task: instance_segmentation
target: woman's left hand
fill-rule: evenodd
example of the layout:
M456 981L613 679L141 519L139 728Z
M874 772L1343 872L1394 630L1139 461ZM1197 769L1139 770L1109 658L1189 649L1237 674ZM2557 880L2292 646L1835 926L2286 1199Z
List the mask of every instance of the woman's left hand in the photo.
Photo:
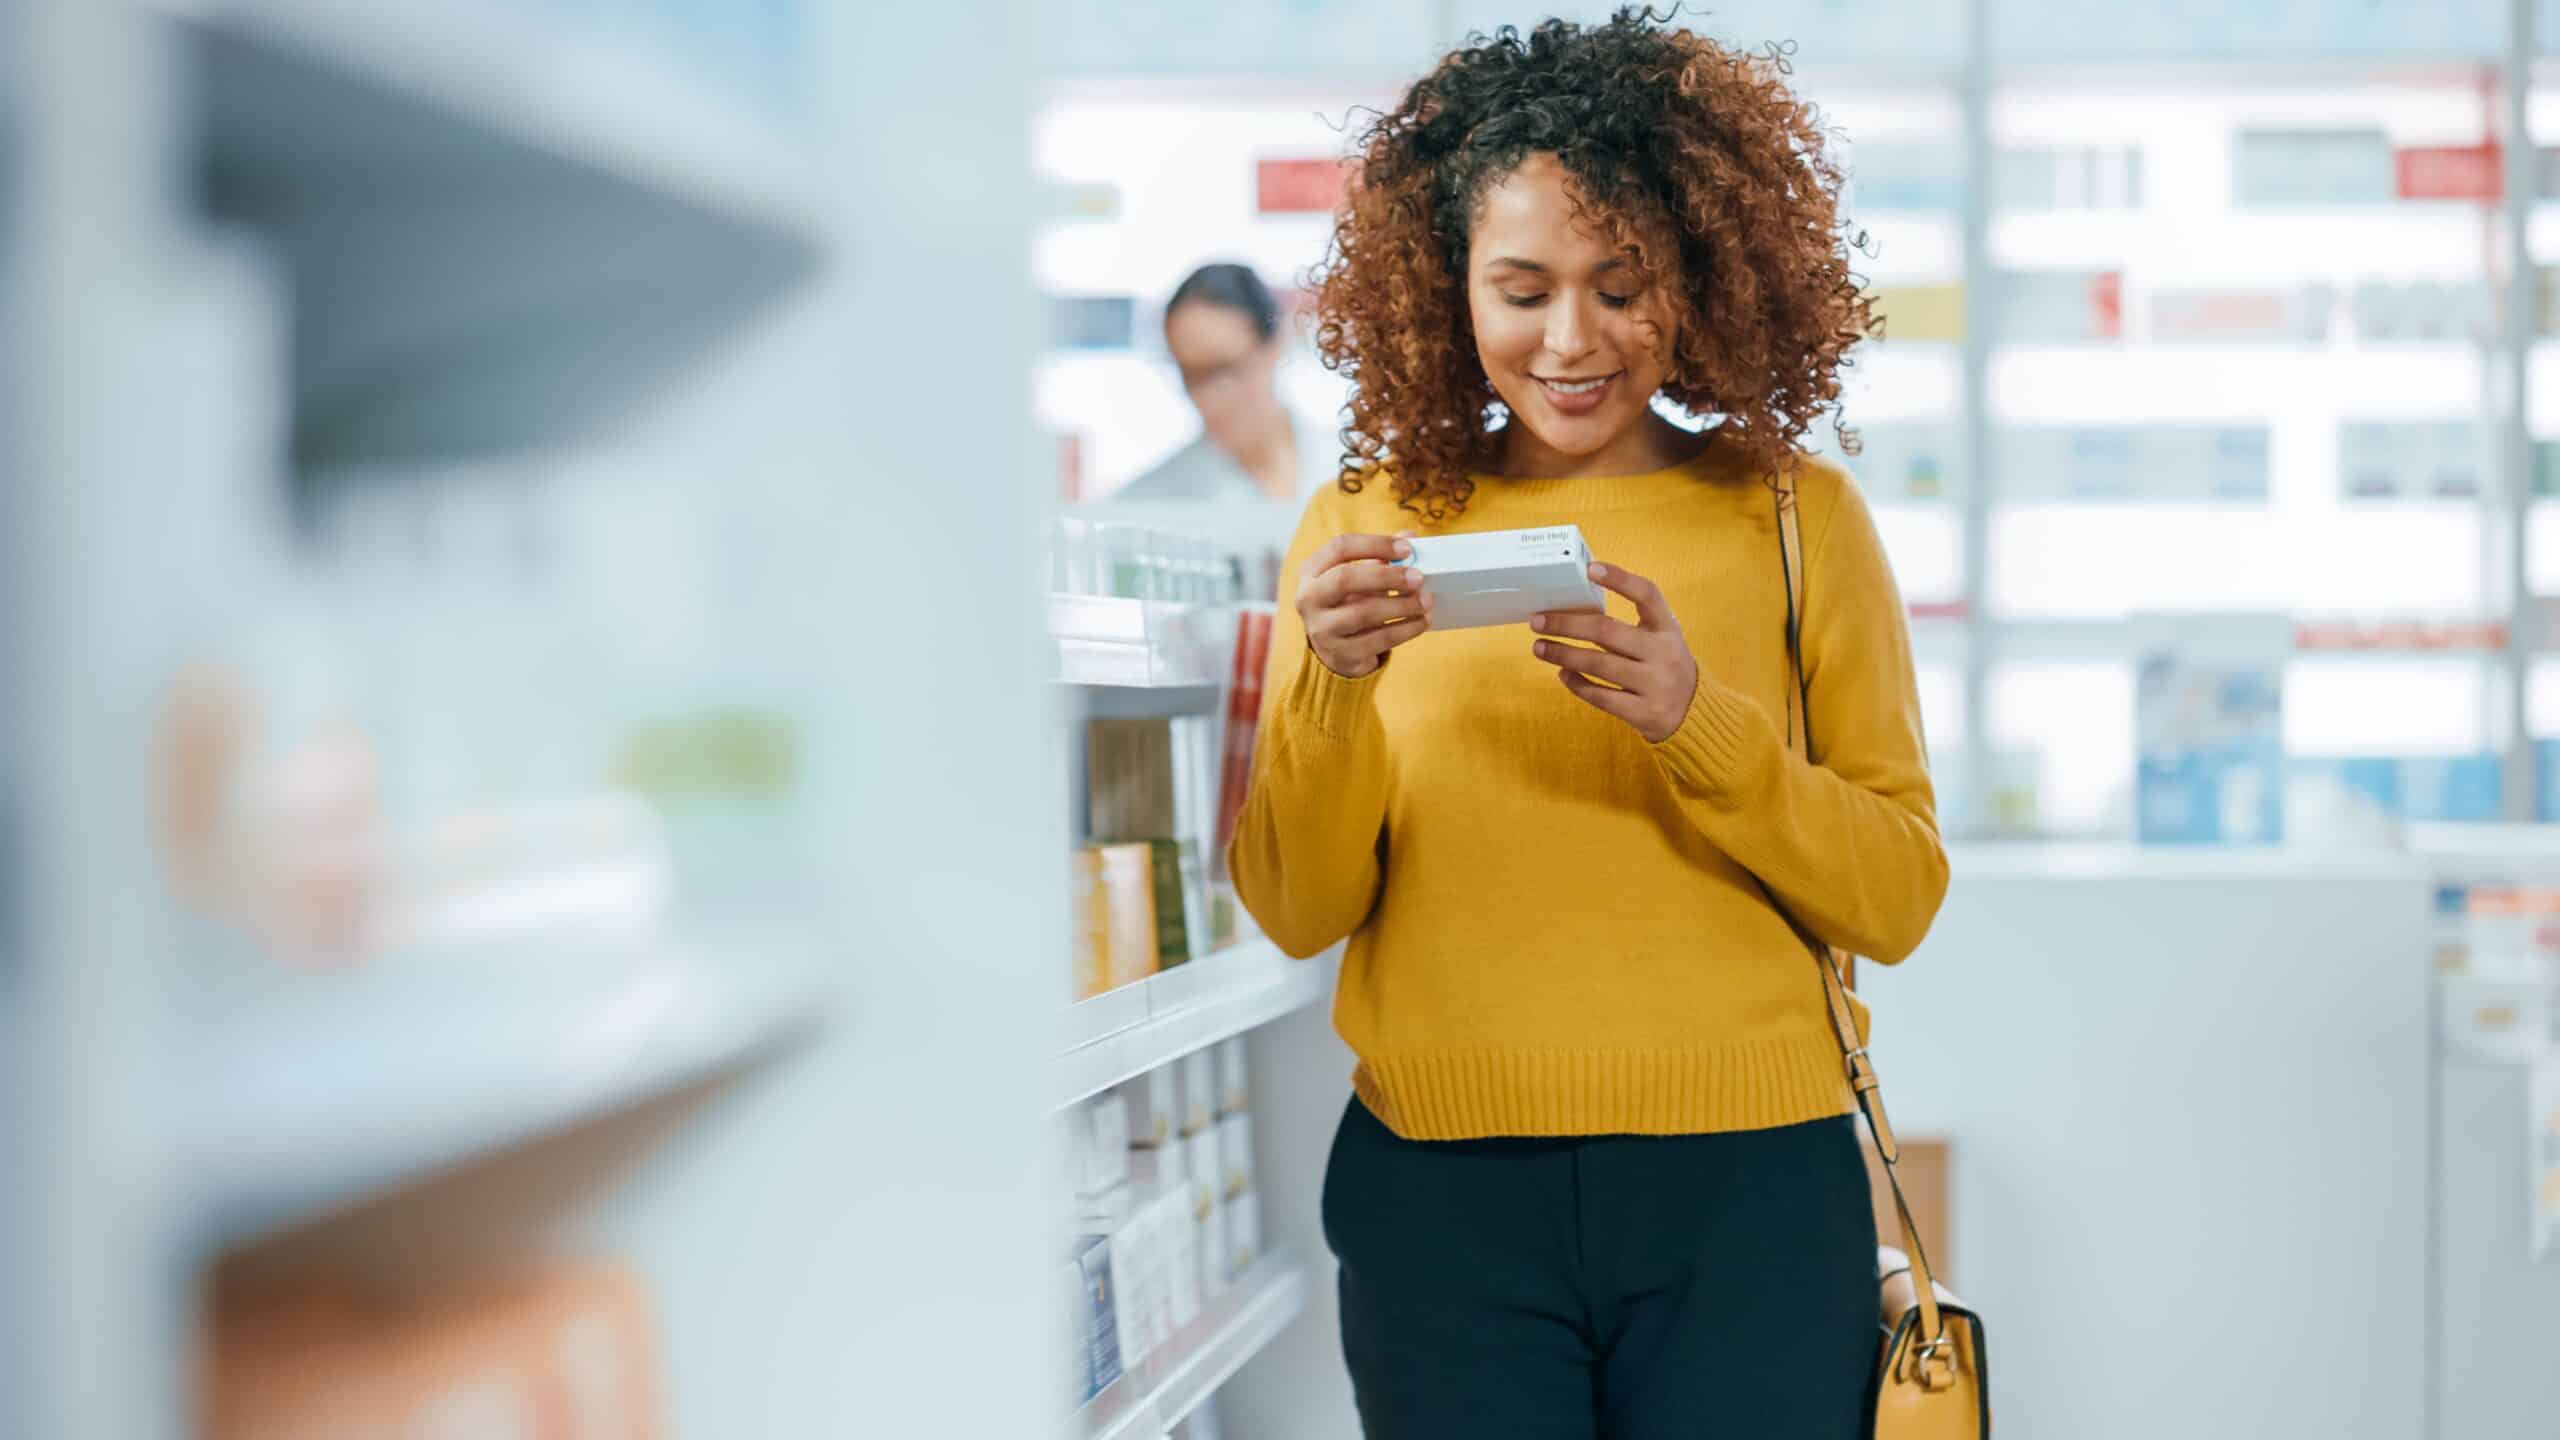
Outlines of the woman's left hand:
M1582 612L1547 613L1533 618L1531 627L1543 636L1533 647L1538 658L1558 667L1562 683L1585 703L1627 722L1650 743L1662 743L1682 724L1698 684L1698 669L1677 621L1655 583L1621 568L1595 563L1589 570L1592 580L1633 602L1639 618L1634 626L1601 614ZM1560 643L1562 639L1585 641L1597 649Z

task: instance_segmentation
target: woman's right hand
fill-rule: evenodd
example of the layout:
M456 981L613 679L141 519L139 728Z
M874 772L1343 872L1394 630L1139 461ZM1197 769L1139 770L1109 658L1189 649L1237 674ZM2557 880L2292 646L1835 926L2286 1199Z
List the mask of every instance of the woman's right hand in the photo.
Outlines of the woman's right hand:
M1295 601L1311 649L1327 668L1345 679L1359 679L1379 670L1388 651L1427 631L1433 602L1422 577L1399 563L1413 553L1405 538L1368 534L1344 534L1325 543L1303 565Z

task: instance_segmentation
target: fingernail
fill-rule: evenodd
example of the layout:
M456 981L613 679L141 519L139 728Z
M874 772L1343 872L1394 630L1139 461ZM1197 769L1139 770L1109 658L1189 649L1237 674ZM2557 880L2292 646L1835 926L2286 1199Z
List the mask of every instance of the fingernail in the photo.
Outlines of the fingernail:
M1548 617L1542 614L1531 617L1531 625L1534 631L1545 632L1548 627Z
M1413 548L1411 544L1403 540L1399 539L1394 547L1394 553L1400 558L1406 558L1412 556Z
M1427 613L1431 611L1435 605L1434 597L1425 589L1419 593L1421 607Z
M1589 566L1589 577L1596 581L1606 579L1607 566L1596 562Z
M1538 658L1545 659L1550 658L1550 646L1547 642L1541 641L1534 644L1533 651Z

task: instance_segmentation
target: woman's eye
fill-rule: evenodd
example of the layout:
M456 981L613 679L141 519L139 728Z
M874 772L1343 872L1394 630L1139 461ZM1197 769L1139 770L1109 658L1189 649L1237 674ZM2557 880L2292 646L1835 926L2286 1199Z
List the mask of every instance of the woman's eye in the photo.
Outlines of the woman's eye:
M1531 308L1543 302L1547 297L1543 294L1524 295L1506 294L1503 298L1507 304L1517 308Z
M1616 295L1603 292L1599 297L1603 304L1613 309L1624 309L1635 301L1633 295Z

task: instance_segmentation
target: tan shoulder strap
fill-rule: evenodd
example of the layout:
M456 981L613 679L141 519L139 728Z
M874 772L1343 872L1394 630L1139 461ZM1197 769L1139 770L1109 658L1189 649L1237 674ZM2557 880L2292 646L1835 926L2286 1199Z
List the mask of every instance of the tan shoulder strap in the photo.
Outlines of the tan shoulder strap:
M1899 1145L1885 1113L1879 1079L1858 1034L1854 1010L1834 951L1796 922L1765 884L1761 887L1813 954L1825 993L1825 1003L1846 1070L1892 1192L1921 1318L1922 1345L1934 1347L1943 1333L1934 1277L1898 1175ZM1801 637L1805 568L1793 486L1777 492L1777 514L1787 598L1786 637L1790 674L1785 703L1787 744L1814 763Z

